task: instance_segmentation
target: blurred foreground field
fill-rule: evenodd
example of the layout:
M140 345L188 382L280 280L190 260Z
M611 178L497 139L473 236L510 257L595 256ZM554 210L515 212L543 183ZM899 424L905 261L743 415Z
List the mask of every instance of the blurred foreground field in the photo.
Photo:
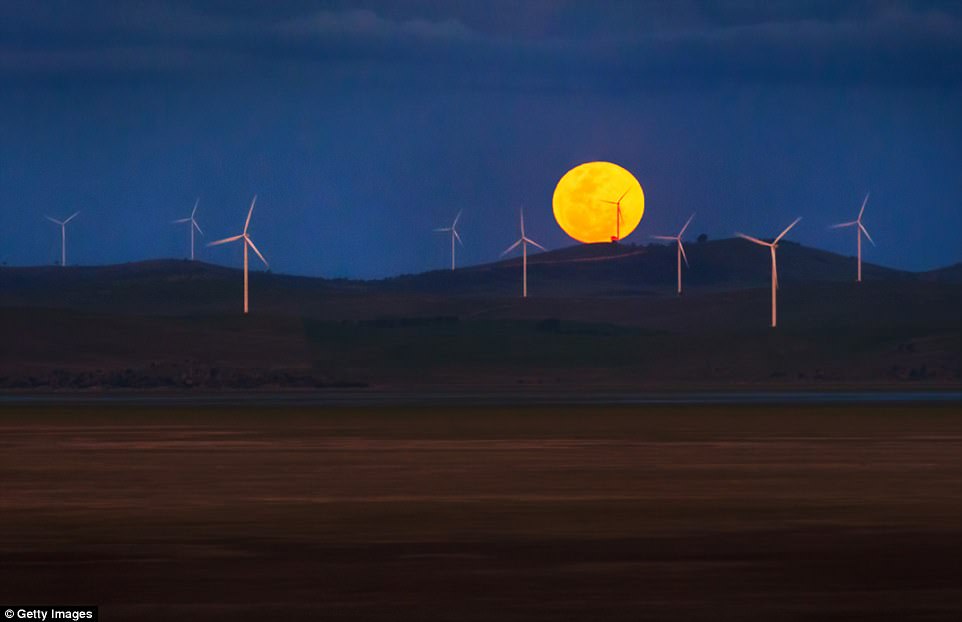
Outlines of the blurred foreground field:
M183 620L956 620L962 617L962 417L957 404L806 406L401 407L271 408L106 405L0 407L0 603L99 603L103 620Z

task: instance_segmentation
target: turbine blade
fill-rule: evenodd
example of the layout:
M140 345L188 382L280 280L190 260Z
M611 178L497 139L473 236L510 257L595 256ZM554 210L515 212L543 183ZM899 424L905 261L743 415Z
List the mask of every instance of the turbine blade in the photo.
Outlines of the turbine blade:
M452 229L452 234L463 247L463 242L460 236L456 230Z
M208 243L207 247L208 246L214 246L228 243L236 241L241 239L245 236L242 234L238 235Z
M459 211L456 216L452 225L452 229L456 228L457 225L463 210L459 210Z
M80 212L78 211L74 213L71 216L64 220L62 224L64 225L68 223L77 216L78 216Z
M191 218L181 218L183 219L178 219L171 222L177 224L191 222Z
M204 235L204 233L195 220L191 219L192 226L202 235Z
M195 215L198 208L199 202L199 197L195 200L195 204L192 211L191 218L193 219Z
M502 252L500 256L502 257L510 252L519 246L522 242L523 238L517 241L509 247L504 251Z
M783 238L783 237L803 218L799 217L794 221L774 240L773 244L777 244L779 240Z
M740 233L736 233L737 236L757 244L768 247L772 247L772 244L750 236Z
M43 216L48 220L58 225L62 226L64 223L60 221L49 216Z
M522 239L524 241L535 246L540 249L544 251L547 251L547 249L541 245L534 241L526 237Z
M631 186L629 186L629 188L625 190L621 196L619 198L617 202L618 204L619 202L619 205L622 200L627 194L631 189Z
M664 240L673 240L671 241L677 240L677 238L673 236L652 235L651 237L655 239Z
M245 243L247 243L253 251L254 251L264 264L265 266L270 267L267 261L254 244L252 240L248 237L244 236Z
M850 221L852 222L847 222L835 224L830 226L829 228L834 229L847 227L852 226L858 224L858 221Z
M255 204L258 195L254 195L245 224L243 232L247 233L252 214Z
M859 227L861 230L872 244L874 246L876 245L865 227L860 223L859 222Z
M451 231L451 228L436 228L432 230L435 232L447 232Z
M523 238L525 234L525 230L523 212L523 207L519 209L520 215L520 226L522 237Z
M689 262L688 262L686 253L683 244L679 238L677 241L678 246L680 250L682 257L684 260L686 266L689 266Z
M684 226L682 228L677 237L680 239L684 234L686 230L692 221L695 214L693 213L686 222Z
M863 201L857 220L860 222L869 197L870 193L867 193Z

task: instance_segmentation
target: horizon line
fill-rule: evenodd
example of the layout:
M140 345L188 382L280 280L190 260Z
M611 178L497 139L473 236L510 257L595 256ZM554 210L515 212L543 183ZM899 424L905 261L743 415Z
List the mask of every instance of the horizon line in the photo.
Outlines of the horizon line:
M232 270L240 270L244 268L208 261L200 258L174 257L163 256L108 263L60 265L55 263L47 264L23 264L11 265L4 263L0 264L0 269L36 269L55 268L59 270L93 268L105 268L153 262L180 262L202 264ZM317 274L279 272L269 268L265 270L255 270L251 272L264 272L280 276L329 280L367 282L383 281L397 278L418 276L438 272L451 273L450 268L438 268L414 272L405 272L379 277L366 277L328 276ZM571 249L597 246L604 247L641 248L658 247L669 248L672 244L648 242L650 243L595 242L593 243L578 243L535 253L529 257L529 263L534 258ZM863 262L864 265L917 275L951 268L962 264L960 260L928 269L914 270L889 266L877 263ZM455 271L520 261L520 258L507 258L480 263L463 265ZM784 240L783 243L808 248L840 257L854 259L856 255L846 255L814 246L808 246L796 241ZM737 236L723 238L709 239L702 243L695 241L689 243L689 247L697 248L699 244L708 244L740 240ZM613 260L638 253L627 253L608 257L589 258L593 261ZM580 260L557 261L556 263L573 263Z

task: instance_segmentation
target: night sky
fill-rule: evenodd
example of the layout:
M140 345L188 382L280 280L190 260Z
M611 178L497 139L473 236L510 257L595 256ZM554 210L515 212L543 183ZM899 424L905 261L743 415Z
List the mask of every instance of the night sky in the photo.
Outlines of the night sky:
M276 271L324 276L379 277L447 266L448 238L431 232L463 209L464 262L489 262L517 238L516 211L524 204L531 237L552 249L573 244L552 219L551 194L558 179L573 165L592 160L609 160L632 170L646 191L645 219L627 242L648 243L650 234L671 234L695 211L691 236L730 237L735 230L770 238L799 214L804 218L792 240L854 255L854 233L827 230L830 223L853 219L866 191L873 192L864 220L879 247L865 249L865 260L916 271L962 261L962 2L768 1L563 2L525 1L316 2L304 0L143 1L8 0L0 4L0 260L11 265L52 264L59 254L58 232L42 215L61 217L82 209L69 234L68 260L86 265L185 255L187 229L172 225L200 198L199 221L209 240L239 233L252 194L260 195L250 232ZM204 260L238 266L239 246L200 249Z

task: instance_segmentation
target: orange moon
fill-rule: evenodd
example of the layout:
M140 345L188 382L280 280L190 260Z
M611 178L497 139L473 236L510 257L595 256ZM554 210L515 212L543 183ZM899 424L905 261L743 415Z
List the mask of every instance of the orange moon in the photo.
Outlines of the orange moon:
M582 164L568 171L559 181L553 194L553 213L560 227L571 237L584 243L609 242L627 237L639 224L644 213L644 192L639 182L629 171L613 163L599 161ZM621 222L617 220L619 198L621 211Z

